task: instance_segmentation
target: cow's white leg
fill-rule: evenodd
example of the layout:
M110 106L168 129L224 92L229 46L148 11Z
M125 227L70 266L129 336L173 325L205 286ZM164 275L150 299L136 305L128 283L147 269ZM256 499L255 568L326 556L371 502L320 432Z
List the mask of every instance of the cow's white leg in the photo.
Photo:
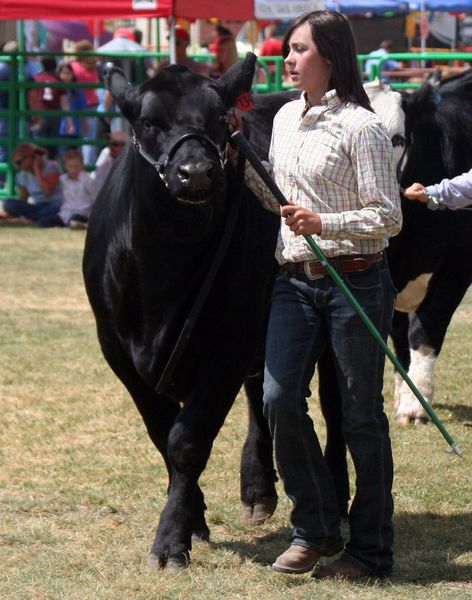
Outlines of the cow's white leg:
M400 404L401 396L402 385L404 381L402 377L398 371L395 371L394 378L394 406L395 410L397 410Z
M416 350L410 350L411 359L409 371L409 376L428 403L432 402L434 390L434 368L437 357L434 349L426 345L422 345ZM414 421L417 424L426 422L429 418L426 412L409 387L403 380L399 389L399 397L396 416L400 424L407 424Z

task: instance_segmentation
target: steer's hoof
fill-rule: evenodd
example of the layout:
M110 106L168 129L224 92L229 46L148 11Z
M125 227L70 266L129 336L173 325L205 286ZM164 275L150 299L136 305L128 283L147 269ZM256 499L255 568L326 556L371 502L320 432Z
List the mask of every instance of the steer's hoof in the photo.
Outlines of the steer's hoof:
M397 421L399 424L404 426L412 424L419 425L424 425L429 422L429 418L426 414L422 415L413 415L405 414L399 413L401 414L397 414Z
M182 552L177 555L164 558L165 557L160 557L153 553L150 554L148 560L148 566L153 569L164 569L168 570L181 569L187 568L190 564L190 555L188 551Z
M242 509L244 519L253 525L260 525L264 523L272 516L276 509L278 500L276 496L262 498L252 505L244 503Z
M190 563L190 557L189 552L183 552L178 555L170 557L168 558L164 567L166 569L181 569L189 567Z
M410 416L410 415L401 414L397 414L396 417L397 421L400 425L405 426L409 425L411 423L412 419Z

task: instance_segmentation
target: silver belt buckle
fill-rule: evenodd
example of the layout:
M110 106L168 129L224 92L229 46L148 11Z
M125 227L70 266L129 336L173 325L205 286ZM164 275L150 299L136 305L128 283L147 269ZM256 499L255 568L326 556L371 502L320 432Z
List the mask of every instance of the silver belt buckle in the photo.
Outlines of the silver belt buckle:
M322 278L325 276L324 274L314 275L311 274L309 264L315 262L319 262L317 261L304 261L304 269L306 277L311 280L314 280Z

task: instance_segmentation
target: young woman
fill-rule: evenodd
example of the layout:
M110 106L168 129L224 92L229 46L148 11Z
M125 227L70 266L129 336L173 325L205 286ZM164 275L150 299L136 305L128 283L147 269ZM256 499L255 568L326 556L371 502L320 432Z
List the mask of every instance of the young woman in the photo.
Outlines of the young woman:
M264 385L264 409L274 441L278 469L293 506L291 517L293 529L291 546L272 564L275 571L297 574L312 570L322 556L331 556L343 550L341 557L314 572L315 577L341 577L384 576L390 574L393 563L392 493L392 458L387 419L383 409L384 354L348 301L312 253L303 236L312 235L381 334L387 339L393 310L394 291L383 252L390 236L397 234L401 226L399 195L394 172L392 145L382 124L372 111L359 74L353 37L347 20L335 11L316 11L299 16L284 37L285 66L294 86L303 91L301 98L285 105L275 117L269 158L277 184L293 204L279 209L263 184L248 166L245 177L266 206L281 213L282 219L276 255L280 268L273 294L267 340ZM340 533L340 517L334 487L308 412L309 386L321 351L326 344L332 348L342 395L342 428L356 471L356 490L349 514L350 537L345 546Z

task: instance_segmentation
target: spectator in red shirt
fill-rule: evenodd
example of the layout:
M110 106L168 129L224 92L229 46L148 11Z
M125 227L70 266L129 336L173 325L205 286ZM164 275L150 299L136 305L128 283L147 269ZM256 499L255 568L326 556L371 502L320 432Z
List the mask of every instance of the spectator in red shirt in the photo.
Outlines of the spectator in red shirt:
M99 77L96 67L97 57L93 56L77 56L75 61L72 61L71 65L77 82L88 83L99 83ZM93 140L97 139L98 127L98 117L86 117L86 132L84 136L84 140ZM82 148L82 154L84 158L84 164L91 166L95 164L97 156L97 147L92 145L84 145ZM84 89L87 110L96 110L99 103L99 99L95 88ZM87 40L83 40L75 43L75 52L89 52L93 51L93 45Z
M275 35L277 26L274 24L268 24L264 30L264 41L260 47L259 56L263 57L270 56L278 56L282 57L283 45L282 39L278 39ZM273 80L276 69L275 61L267 61L266 63ZM282 70L284 67L284 63L282 60Z
M61 110L61 96L65 91L60 89L46 86L43 88L31 89L28 95L28 101L30 109L35 110ZM33 116L31 119L31 133L33 138L37 139L58 137L59 131L60 117L54 116ZM42 71L33 78L37 83L58 83L59 80L56 74L56 60L52 57L43 57L41 60ZM48 154L50 158L55 158L57 154L57 146L48 146Z

